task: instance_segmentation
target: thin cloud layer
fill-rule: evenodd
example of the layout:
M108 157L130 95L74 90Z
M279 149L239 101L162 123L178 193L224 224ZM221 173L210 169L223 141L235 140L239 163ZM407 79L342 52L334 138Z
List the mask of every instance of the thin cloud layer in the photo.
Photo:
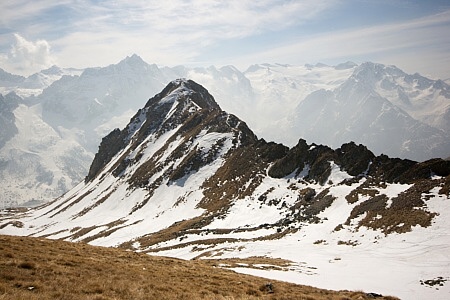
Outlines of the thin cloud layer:
M240 64L250 60L255 60L263 62L268 61L273 62L273 58L283 58L294 64L299 64L315 62L337 63L349 60L365 61L372 60L383 63L396 65L409 72L420 72L428 76L446 79L450 77L450 71L448 67L450 63L450 37L448 33L450 29L450 10L438 14L412 20L363 28L336 31L318 34L292 41L284 45L272 47L268 50L256 52L248 56L243 56L238 59Z

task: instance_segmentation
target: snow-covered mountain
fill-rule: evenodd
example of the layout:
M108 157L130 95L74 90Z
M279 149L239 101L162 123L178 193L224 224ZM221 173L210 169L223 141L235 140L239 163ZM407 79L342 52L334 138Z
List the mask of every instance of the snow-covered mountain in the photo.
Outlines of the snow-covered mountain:
M19 75L15 75L5 71L2 69L0 69L0 84L3 89L5 88L12 87L18 87L25 79L25 77ZM4 90L2 90L2 93L5 93Z
M72 69L65 70L54 67L20 80L15 85L11 83L9 88L17 92L32 91L37 93L23 99L12 93L8 94L2 102L9 105L10 109L6 110L1 106L1 112L4 119L8 116L9 127L2 128L0 149L1 171L0 183L3 192L0 198L1 207L14 203L19 204L32 200L49 201L61 195L83 180L87 173L101 138L115 128L125 126L134 112L145 103L149 95L154 94L166 85L167 79L163 78L156 66L146 64L137 55L125 59L117 64L102 68L87 69L80 74L68 74ZM16 77L4 76L9 83ZM10 100L12 94L20 100ZM13 105L19 101L21 105ZM40 84L44 86L43 91Z
M0 93L0 128L3 128L0 132L0 148L2 148L13 136L17 134L18 130L15 124L15 117L13 112L17 107L21 99L13 93L9 93L4 98Z
M85 180L63 196L44 206L17 215L3 210L0 222L0 234L28 235L87 242L96 245L124 247L136 251L192 259L215 259L259 257L265 256L285 259L289 262L282 268L251 268L244 263L234 269L238 271L334 289L360 289L395 295L405 299L418 298L446 299L450 291L450 214L450 161L435 159L420 163L375 155L364 146L348 143L334 150L326 146L311 144L302 139L292 148L258 138L241 119L222 110L206 89L191 80L175 80L140 108L124 129L111 131L102 141Z
M163 88L168 81L156 65L149 65L136 55L126 58L117 64L101 68L88 68L79 76L66 76L55 82L36 97L36 102L42 104L42 111L43 119L54 128L77 128L78 132L77 141L85 147L89 152L95 152L101 138L115 128L125 126L135 111L143 105L150 95L154 94Z
M36 154L34 163L22 163L22 168L9 168L9 173L2 173L2 188L19 203L32 199L50 200L64 191L61 187L71 188L86 174L91 160L102 138L115 128L123 128L138 108L142 107L149 97L162 89L167 83L176 78L189 78L205 86L213 94L221 107L244 120L257 135L266 139L294 146L300 137L315 143L336 147L351 141L364 144L377 154L384 153L392 156L422 160L434 157L449 157L448 105L450 101L447 84L442 81L433 81L417 74L408 75L394 67L368 63L358 66L352 62L331 66L321 64L300 66L273 64L252 65L244 73L232 66L199 68L177 67L162 67L144 62L139 56L133 55L115 64L101 68L90 68L82 70L53 67L25 78L0 70L0 92L4 95L13 92L22 98L11 102L9 109L2 109L2 118L9 121L0 134L0 155L3 161L10 161L12 167L20 157L11 153L29 152ZM80 155L73 160L64 159L64 164L40 164L43 157L72 157L73 146ZM62 145L66 142L67 147L44 143L38 146L40 140L45 141L48 131ZM45 128L43 138L37 132L30 138L30 130L34 130L30 120ZM25 182L35 182L30 190ZM64 185L57 184L64 177ZM22 122L20 131L16 122ZM23 183L11 184L19 179ZM16 105L17 100L23 105Z
M304 100L309 94L320 89L330 90L337 87L350 77L355 65L350 62L334 67L321 64L313 65L298 66L275 64L263 64L250 66L244 73L246 77L250 80L255 95L250 114L242 116L258 134L269 140L274 140L292 145L296 144L298 138L302 135L288 133L280 122L288 116L292 114L298 104Z
M434 157L448 157L450 149L450 130L446 130L446 120L450 119L450 115L445 118L450 110L450 87L442 82L427 80L418 75L408 76L396 68L369 63L365 63L356 68L350 78L333 90L321 89L310 94L302 101L298 105L285 126L289 132L292 140L295 133L309 141L326 144L335 147L350 141L354 141L365 145L376 153L385 153L421 161ZM420 120L411 116L421 117L417 115L427 116ZM430 119L433 114L433 121L427 123ZM416 95L421 91L421 96Z
M45 201L56 198L74 186L83 179L87 172L89 164L92 160L93 155L73 139L67 138L56 131L42 119L40 104L31 107L19 102L13 111L9 114L11 122L9 127L2 127L2 140L5 133L7 138L0 150L0 184L2 191L0 198L0 207L21 204L32 200ZM9 99L8 94L4 99Z
M394 66L385 66L380 64L368 63L364 63L357 69L353 75L354 79L371 88L383 97L387 99L394 105L408 113L412 117L417 120L446 132L450 132L450 86L441 80L432 80L422 76L418 73L411 75L405 73Z
M1 69L0 70L0 94L6 94L13 92L23 98L35 96L40 94L47 87L64 76L69 76L80 75L83 71L82 69L68 68L61 68L57 66L52 66L52 67L31 75L27 77L11 74Z
M22 105L15 113L17 118L10 122L11 130L1 132L10 139L14 133L17 137L12 140L4 148L0 147L0 157L11 166L3 175L0 183L4 189L3 207L13 199L18 204L34 199L49 201L76 185L86 174L93 156L102 138L115 128L123 128L133 115L135 111L147 101L149 96L158 92L172 79L180 77L198 78L208 83L212 90L227 100L224 107L238 109L243 97L250 100L252 91L249 81L234 67L223 67L218 70L214 67L189 69L182 66L170 68L147 64L138 55L133 55L116 64L101 68L88 68L80 74L67 74L71 69L50 68L27 78L6 73L3 81L4 91L13 91L22 95L33 94L21 100ZM31 83L43 78L46 73L54 82L39 92ZM21 153L24 151L33 153L33 163L20 163L22 155L10 153ZM72 160L63 159L66 163L42 164L43 159L50 160L55 157L74 157ZM66 141L66 147L62 146L55 147L45 142L51 136L58 140ZM22 122L22 130L14 131L15 122ZM43 128L42 132L31 133L36 124ZM4 111L11 121L12 109ZM78 155L73 155L72 147L76 147ZM18 160L21 168L13 167ZM46 84L51 81L40 80ZM62 178L65 184L59 183ZM37 145L42 139L42 145Z

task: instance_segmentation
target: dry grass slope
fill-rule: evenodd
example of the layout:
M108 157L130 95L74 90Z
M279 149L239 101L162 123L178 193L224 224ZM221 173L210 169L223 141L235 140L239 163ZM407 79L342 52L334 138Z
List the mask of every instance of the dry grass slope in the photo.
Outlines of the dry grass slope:
M371 299L369 295L362 292L341 291L336 292L282 282L272 281L269 289L267 279L249 276L213 267L202 261L185 261L177 259L149 256L119 249L96 247L81 243L71 243L40 238L0 236L0 299L28 299L32 300L61 299L89 299L96 300L119 299L264 299L334 299L338 300ZM377 299L396 299L391 296Z

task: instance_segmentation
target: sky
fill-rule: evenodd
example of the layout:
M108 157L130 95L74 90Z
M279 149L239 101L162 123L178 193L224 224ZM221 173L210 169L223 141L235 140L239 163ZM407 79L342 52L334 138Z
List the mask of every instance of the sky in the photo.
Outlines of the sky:
M348 61L359 63L369 61L397 66L408 73L418 73L436 79L450 79L450 0L226 0L120 0L112 1L90 0L1 0L0 5L0 68L15 74L28 75L54 65L81 68L113 64L132 54L138 54L147 62L165 66L186 65L191 66L234 65L243 71L250 65L258 63L279 63L297 65L321 63L333 65Z

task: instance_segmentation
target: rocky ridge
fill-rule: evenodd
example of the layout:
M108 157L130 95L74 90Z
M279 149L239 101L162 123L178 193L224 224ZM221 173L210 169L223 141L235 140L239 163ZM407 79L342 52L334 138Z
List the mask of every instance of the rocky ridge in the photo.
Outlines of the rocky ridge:
M83 201L109 177L113 183L95 194L111 194L121 185L126 185L129 191L144 190L147 195L145 200L136 204L128 213L133 214L137 208L143 208L161 186L182 185L191 177L198 176L201 170L214 166L213 171L199 181L198 185L189 188L199 188L202 192L196 207L205 209L209 213L221 212L213 217L225 216L229 205L247 197L254 198L256 191L266 178L282 179L291 178L294 182L288 187L295 191L301 186L306 187L294 193L301 199L314 200L316 196L330 195L329 188L338 185L358 186L347 197L348 203L357 202L358 194L367 194L371 188L395 184L412 185L405 192L412 190L423 193L441 185L440 192L448 195L448 176L450 172L450 160L434 159L421 163L405 159L391 158L385 155L376 156L364 146L350 142L334 150L325 145L308 144L303 138L291 149L283 145L259 139L245 124L235 116L222 111L208 91L193 81L181 79L173 81L160 93L148 101L144 108L140 109L123 130L116 129L103 139L82 186L89 193L81 193L75 189L67 195L46 206L53 207L55 203L60 203L58 207L67 206L68 200ZM341 181L333 181L333 175L336 171L344 175ZM264 199L276 188L271 187L257 199ZM424 205L422 200L418 205L409 207L413 209ZM52 212L53 216L61 213L66 209ZM99 201L95 195L90 201ZM374 202L372 197L365 202ZM291 205L299 207L295 201ZM101 198L102 203L108 199ZM284 203L283 208L290 206Z

